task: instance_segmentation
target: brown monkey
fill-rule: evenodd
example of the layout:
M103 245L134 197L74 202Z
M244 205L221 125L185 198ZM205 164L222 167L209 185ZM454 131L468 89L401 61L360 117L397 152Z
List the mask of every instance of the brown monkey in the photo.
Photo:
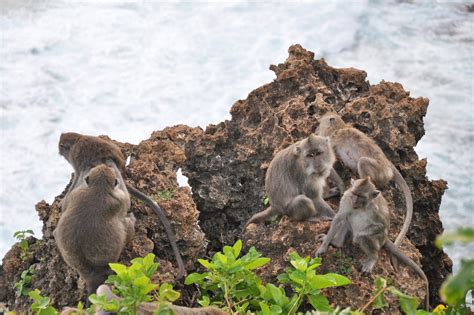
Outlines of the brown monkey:
M377 187L381 188L385 186L389 181L393 179L403 192L405 197L407 210L405 220L400 232L394 243L398 246L405 236L409 228L413 214L413 202L410 190L405 180L397 169L387 158L381 149L372 139L362 132L345 123L336 113L327 113L320 119L320 123L317 132L320 136L325 136L329 137L337 157L346 166L355 172L357 171L360 178L370 177ZM338 178L340 176L335 173Z
M119 147L110 141L98 137L82 135L77 133L62 133L59 142L59 153L73 166L75 174L71 185L66 195L65 200L68 194L75 189L77 178L76 174L80 174L81 172L94 166L102 163L106 160L110 160L114 162L120 170L123 178L126 178L125 163L125 159ZM184 265L176 242L176 238L173 232L169 221L164 213L157 203L128 183L125 184L128 190L132 195L145 202L149 207L153 209L158 216L164 227L178 264L178 279L182 278L185 273Z
M366 273L371 273L378 259L378 252L383 247L400 260L412 268L426 282L426 308L429 309L429 293L428 280L422 269L411 259L407 256L393 243L388 238L388 231L390 223L390 215L386 200L372 182L370 176L363 179L359 179L353 182L352 186L343 195L340 202L339 210L332 222L329 231L317 253L317 257L326 252L330 243L337 247L342 247L347 237L352 237L353 242L359 246L367 256L367 260L362 263L362 271Z
M169 307L173 312L174 314L187 315L228 315L228 313L221 310L215 307L192 308L181 306L174 305L170 304ZM150 315L154 314L159 306L159 303L141 303L138 309L137 314L142 315ZM105 285L101 285L97 290L97 295L105 294L107 301L116 300L121 300L121 298L114 294L111 290L109 286ZM97 310L95 314L98 315L110 314L101 310Z
M98 165L87 172L76 173L76 188L68 194L66 203L56 228L53 234L57 243L60 253L67 264L78 271L81 277L85 279L88 294L94 293L98 286L104 282L110 271L108 265L111 262L117 261L126 243L133 238L135 218L127 215L130 205L129 195L119 171L113 162L109 161L107 163L110 167L105 164Z
M295 220L301 221L308 220L316 220L323 217L332 218L335 213L328 204L324 201L322 196L323 190L326 184L326 179L330 174L335 158L329 139L311 134L309 137L293 144L285 149L278 152L271 162L266 173L265 189L270 199L271 205L267 209L252 216L247 222L244 228L251 223L259 223L264 221L275 215L286 215Z

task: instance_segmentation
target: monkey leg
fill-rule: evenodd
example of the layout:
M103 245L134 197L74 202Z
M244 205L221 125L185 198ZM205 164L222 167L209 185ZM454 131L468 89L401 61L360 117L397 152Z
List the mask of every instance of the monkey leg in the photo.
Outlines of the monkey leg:
M344 183L342 179L339 175L335 170L336 169L332 168L329 177L332 181L336 184L337 188L335 187L332 188L324 195L323 199L328 199L337 196L341 195L344 193L345 189Z
M263 211L260 212L253 215L246 223L244 227L244 231L249 224L253 223L258 224L265 221L269 219L273 216L279 214L277 210L271 206L268 207L268 208Z
M111 272L109 268L105 266L101 267L96 267L92 270L90 270L86 272L81 272L81 276L85 279L86 283L86 287L88 294L89 295L95 293L97 289L100 285L104 283L108 276Z
M303 195L298 195L291 200L285 209L285 214L291 218L297 221L304 221L318 216L318 213L312 201L307 196Z
M373 238L369 236L358 236L354 241L359 245L366 255L367 259L362 262L362 273L371 273L378 259L378 253L381 247L379 242L373 240Z
M357 166L360 179L361 178L370 177L377 187L382 188L390 181L393 176L393 173L390 167L383 165L375 159L368 157L361 157L358 162Z
M135 232L135 225L136 219L132 212L126 217L125 217L124 221L126 229L126 244L130 243L133 240Z
M316 210L318 216L320 217L332 219L335 215L335 213L326 201L321 197L318 196L312 199L312 201L313 205Z

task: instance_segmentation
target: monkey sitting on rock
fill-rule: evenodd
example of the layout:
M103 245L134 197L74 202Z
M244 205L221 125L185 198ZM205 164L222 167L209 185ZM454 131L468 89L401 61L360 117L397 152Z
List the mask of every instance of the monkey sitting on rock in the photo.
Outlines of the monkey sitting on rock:
M86 286L88 294L94 293L99 285L105 281L110 271L107 264L117 261L126 244L133 239L135 218L127 213L130 208L130 197L119 171L114 162L99 165L86 172L76 173L76 188L68 194L62 213L57 226L53 233L62 257L69 266L77 270L82 278L86 281Z
M78 175L87 170L108 160L112 161L120 170L119 176L126 179L125 159L119 147L112 142L98 137L82 135L77 133L70 132L61 134L59 142L59 152L72 166L74 170L74 174L73 181L68 190L62 204L64 209L64 202L67 202L68 196L76 187L79 179ZM145 202L149 207L153 209L158 216L164 227L172 248L174 254L178 264L178 273L177 278L179 279L183 277L185 273L184 265L176 242L176 238L169 221L164 213L157 203L128 183L125 182L126 188L132 195Z
M413 199L409 188L405 180L397 169L387 158L379 146L367 135L346 123L335 113L326 113L320 120L320 124L317 130L317 135L329 137L337 157L343 164L354 172L358 172L359 178L364 178L369 176L374 184L379 188L384 188L390 180L394 180L396 184L400 187L405 197L406 205L407 209L404 223L394 243L397 247L402 242L410 226L413 214ZM331 175L337 183L343 181L334 170ZM398 266L397 260L392 257L392 263L395 268Z
M335 213L322 197L327 178L331 172L335 158L329 139L312 134L308 137L278 152L271 162L266 173L265 189L272 205L265 210L254 215L247 221L244 228L252 223L258 224L276 215L286 215L297 221L314 220L334 217Z
M404 263L411 267L426 282L426 309L429 309L429 302L428 298L429 294L428 280L422 269L411 259L407 256L395 245L388 238L388 233L390 222L390 215L386 200L371 181L370 177L354 181L352 185L343 195L340 202L339 210L332 222L329 231L327 235L322 234L317 238L323 238L323 242L317 252L317 256L324 254L327 250L329 244L339 247L343 247L346 239L351 237L354 243L358 245L366 255L367 259L362 264L362 272L367 273L371 273L378 259L378 253L383 246L386 249Z

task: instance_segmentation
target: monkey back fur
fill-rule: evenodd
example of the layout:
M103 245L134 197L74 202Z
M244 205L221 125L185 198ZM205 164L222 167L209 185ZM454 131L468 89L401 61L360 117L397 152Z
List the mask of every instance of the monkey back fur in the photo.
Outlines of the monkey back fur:
M264 210L264 192L265 171L276 152L306 137L318 128L318 118L328 111L337 111L345 121L372 137L405 178L412 192L414 201L414 216L406 239L401 243L401 250L421 265L430 282L431 303L436 305L438 301L437 291L452 267L451 261L445 253L435 248L433 241L443 230L438 213L442 195L447 186L444 180L429 181L426 175L426 159L419 160L414 148L424 133L423 121L428 105L427 98L411 98L401 84L382 81L375 85L369 84L364 71L351 68L343 69L332 68L322 59L314 59L314 54L297 45L289 47L289 56L284 63L270 67L276 74L274 81L251 92L246 99L237 101L230 110L232 119L208 127L204 130L181 125L154 132L150 138L137 145L115 142L132 159L127 171L128 181L157 201L172 223L188 274L197 267L197 259L209 255L241 237L242 227L252 214ZM32 301L28 298L15 296L13 285L19 278L22 271L33 265L36 271L32 281L32 288L38 288L59 307L76 305L78 300L84 297L84 283L78 280L78 274L62 261L52 235L61 213L60 202L64 192L50 205L43 201L37 203L36 210L43 223L43 236L41 240L29 239L30 256L24 263L20 258L20 249L17 243L4 257L0 272L0 302L5 302L14 310L26 310ZM399 273L393 270L386 252L382 251L372 276L362 276L357 270L363 257L357 247L352 245L340 251L330 247L320 268L322 272L334 271L348 274L353 283L349 286L325 290L331 302L343 306L359 307L368 300L374 288L375 274L391 280L401 290L422 299L425 294L422 280L406 266L400 266ZM288 253L295 249L302 255L314 255L320 244L315 242L316 235L327 232L330 222L311 223L307 222L296 223L285 218L265 224L250 225L243 235L246 246L254 246L273 260L258 273L266 280L272 280L288 266ZM161 263L155 281L173 281L176 274L176 264L164 230L157 217L145 204L132 198L132 211L137 219L135 237L120 257L121 263L128 263L132 258L154 252ZM403 222L406 209L402 192L392 184L381 190L392 212L389 238L394 240ZM192 306L193 287L186 287L178 304ZM188 178L191 188L177 186L176 172L180 168ZM336 163L336 168L348 187L350 176L357 177ZM338 198L328 200L333 209L337 210ZM396 304L391 302L391 313L398 312ZM174 285L179 291L184 287L181 282Z

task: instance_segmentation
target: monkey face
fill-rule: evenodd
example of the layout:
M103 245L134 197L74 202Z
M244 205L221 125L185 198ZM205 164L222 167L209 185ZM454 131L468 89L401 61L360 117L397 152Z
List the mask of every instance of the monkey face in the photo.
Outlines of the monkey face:
M62 133L58 144L59 154L63 156L69 163L70 161L70 151L73 145L79 140L80 136L79 134L75 133Z
M350 191L351 193L351 204L354 209L364 208L375 198L381 193L377 190L375 186L371 181L369 177L365 177L367 178L357 180L352 183L352 187Z
M298 155L303 167L307 174L312 174L321 175L329 170L332 166L335 161L334 153L333 152L328 138L316 136L312 134L296 148Z

